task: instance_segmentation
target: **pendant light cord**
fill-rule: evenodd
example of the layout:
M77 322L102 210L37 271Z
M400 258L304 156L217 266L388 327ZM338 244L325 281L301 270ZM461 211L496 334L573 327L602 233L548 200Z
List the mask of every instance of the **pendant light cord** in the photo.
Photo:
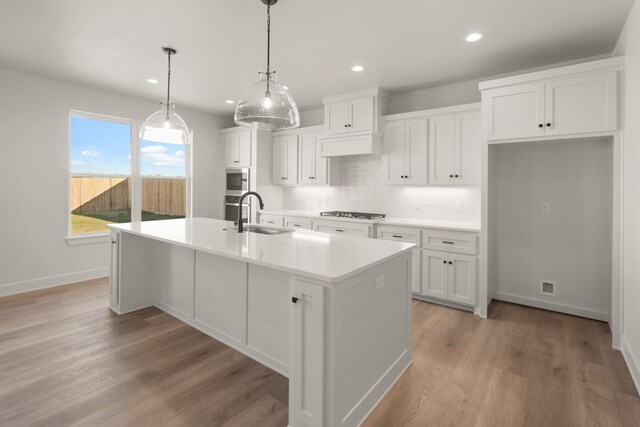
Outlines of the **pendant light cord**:
M170 89L171 69L171 52L167 52L168 58L168 73L167 94L167 104L166 109L167 107L167 112L166 119L169 120L170 102Z
M267 82L267 86L265 95L270 94L270 73L271 75L270 68L270 26L271 22L270 17L270 3L267 6L267 66L266 70Z

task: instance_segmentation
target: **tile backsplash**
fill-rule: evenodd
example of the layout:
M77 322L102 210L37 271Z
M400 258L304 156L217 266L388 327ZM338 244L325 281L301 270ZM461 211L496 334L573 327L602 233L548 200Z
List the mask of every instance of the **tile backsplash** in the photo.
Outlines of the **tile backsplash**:
M306 186L284 187L284 209L300 210L316 212L327 210L340 210L385 213L389 216L470 222L480 222L480 187L431 187L385 185L381 157L377 156L352 156L341 158L341 185L332 187L324 186ZM456 205L461 205L462 212L456 211Z

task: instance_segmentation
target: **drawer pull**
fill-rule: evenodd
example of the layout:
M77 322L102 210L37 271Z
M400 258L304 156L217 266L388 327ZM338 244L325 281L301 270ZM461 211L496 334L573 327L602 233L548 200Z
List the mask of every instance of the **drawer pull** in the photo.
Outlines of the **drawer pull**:
M449 244L453 245L454 243L455 242L447 241L442 241L443 244Z
M299 227L302 225L298 224L291 224L295 227Z
M403 236L399 235L392 235L392 237L397 238L403 238Z
M340 229L335 229L336 232L344 232L344 230Z

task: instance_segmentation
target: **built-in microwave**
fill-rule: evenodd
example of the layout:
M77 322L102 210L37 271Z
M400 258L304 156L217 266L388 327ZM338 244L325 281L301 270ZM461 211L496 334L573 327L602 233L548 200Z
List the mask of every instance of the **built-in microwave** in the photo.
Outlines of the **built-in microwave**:
M224 210L225 208L225 215L224 219L228 221L237 221L238 217L238 210L240 207L239 202L240 196L230 195L225 195ZM251 211L251 207L250 203L245 202L242 206L242 212L243 222L250 222Z
M225 195L241 195L249 191L250 177L250 173L249 169L226 169L226 188Z

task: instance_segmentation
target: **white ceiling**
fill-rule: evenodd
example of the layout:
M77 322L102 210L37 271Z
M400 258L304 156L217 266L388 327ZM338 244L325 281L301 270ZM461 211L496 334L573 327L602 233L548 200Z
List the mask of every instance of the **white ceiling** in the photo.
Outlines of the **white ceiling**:
M272 63L278 71L279 80L289 87L301 110L320 107L322 97L377 86L396 92L478 78L611 52L634 0L281 0L272 9ZM256 80L258 68L265 66L265 6L257 0L0 0L0 66L53 77L160 101L164 95L166 80L166 57L159 48L166 45L176 48L179 54L173 59L172 94L176 104L231 115L234 107L223 103L227 99L238 99L245 88ZM474 30L486 36L475 44L464 42L463 37ZM349 69L356 63L364 65L366 70L358 75ZM152 86L144 81L150 77L158 78L162 84Z

